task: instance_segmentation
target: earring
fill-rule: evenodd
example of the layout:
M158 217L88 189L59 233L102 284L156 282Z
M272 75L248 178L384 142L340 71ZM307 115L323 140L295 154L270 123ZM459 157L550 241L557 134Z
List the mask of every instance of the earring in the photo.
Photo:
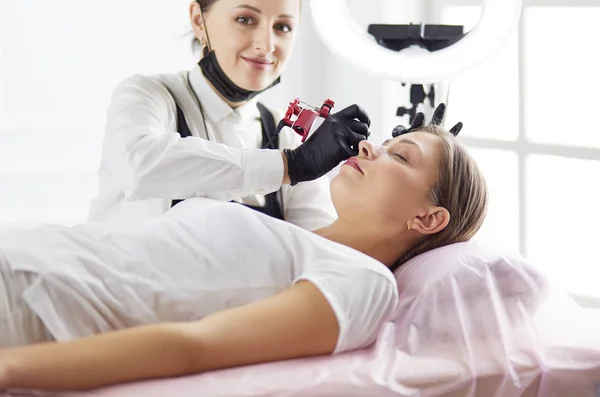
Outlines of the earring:
M412 229L412 222L408 221L410 222L407 222L407 231L411 231Z

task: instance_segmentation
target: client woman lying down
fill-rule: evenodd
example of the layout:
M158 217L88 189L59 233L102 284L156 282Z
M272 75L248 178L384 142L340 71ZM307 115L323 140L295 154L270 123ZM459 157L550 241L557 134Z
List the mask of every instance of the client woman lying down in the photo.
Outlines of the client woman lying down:
M484 220L487 202L486 185L480 171L463 146L451 134L434 123L423 125L421 117L417 126L398 131L380 147L365 140L359 143L359 155L348 160L331 184L332 197L339 217L332 225L311 232L236 204L193 198L177 205L161 218L128 225L90 223L72 227L43 227L32 230L13 230L0 234L0 388L60 390L85 389L144 379L170 377L235 366L341 352L362 348L374 342L381 326L389 317L397 303L397 288L392 271L408 259L427 250L472 238Z

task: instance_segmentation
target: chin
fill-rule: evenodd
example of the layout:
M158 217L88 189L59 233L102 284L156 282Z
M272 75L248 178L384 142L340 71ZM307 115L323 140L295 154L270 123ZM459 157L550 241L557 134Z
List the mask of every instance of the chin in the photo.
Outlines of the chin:
M263 90L269 86L272 82L276 80L278 76L275 70L265 70L261 71L255 70L248 70L248 68L241 69L243 70L238 70L236 74L234 74L235 78L231 80L233 80L235 84L244 89L252 91L259 91Z
M348 185L348 183L343 179L345 179L343 175L338 174L331 180L330 185L330 193L333 203L342 199L348 195L352 195L352 191Z
M339 217L349 216L354 217L359 214L367 214L372 208L361 194L354 190L349 188L347 184L340 183L335 185L333 180L330 189L331 195L331 199L335 209Z
M244 79L242 84L235 83L242 88L252 91L261 91L267 88L276 78L256 77L258 78L250 78Z

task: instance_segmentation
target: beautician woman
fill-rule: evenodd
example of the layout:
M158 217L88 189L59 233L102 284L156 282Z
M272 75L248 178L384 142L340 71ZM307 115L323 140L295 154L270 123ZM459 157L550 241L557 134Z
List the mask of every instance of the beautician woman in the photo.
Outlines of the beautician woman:
M328 180L321 177L340 162L356 154L359 141L367 138L370 121L365 112L355 105L333 114L301 145L297 134L286 128L275 140L271 139L282 116L257 102L257 95L277 84L293 50L301 9L301 0L197 0L190 4L190 17L196 45L202 48L202 58L192 70L174 74L130 77L116 88L108 112L100 175L99 195L92 202L90 220L119 221L124 219L158 217L182 199L201 196L221 200L234 200L271 216L286 220L306 229L313 229L330 223L337 217L330 198Z

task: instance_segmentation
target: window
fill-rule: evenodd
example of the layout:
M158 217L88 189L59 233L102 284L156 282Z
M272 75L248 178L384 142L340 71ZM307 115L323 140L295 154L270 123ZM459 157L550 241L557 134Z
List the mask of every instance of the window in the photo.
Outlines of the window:
M588 38L600 38L600 1L597 7L527 7L524 17L524 56L525 104L527 111L525 119L525 132L528 139L537 143L584 147L600 149L600 127L597 120L599 99L600 79L598 55L595 47ZM558 29L566 24L570 25L573 29Z
M582 295L599 295L598 282L600 274L600 254L598 250L598 225L600 225L600 212L597 207L600 202L600 161L579 159L566 157L533 154L528 157L526 163L526 184L525 197L526 201L527 249L528 256L536 263L543 264L550 274L554 276L570 289Z
M600 3L587 0L525 0L523 15L519 29L500 52L483 64L452 81L447 122L451 125L459 119L465 123L461 138L472 150L487 177L491 192L490 212L478 238L493 245L517 249L536 264L546 269L558 282L578 296L600 298L597 282L600 276L600 252L596 249L600 213L596 207L600 200L600 127L595 119L600 89L600 63L590 45L589 37L600 37ZM468 31L477 23L481 9L481 0L431 0L427 23L463 24Z

